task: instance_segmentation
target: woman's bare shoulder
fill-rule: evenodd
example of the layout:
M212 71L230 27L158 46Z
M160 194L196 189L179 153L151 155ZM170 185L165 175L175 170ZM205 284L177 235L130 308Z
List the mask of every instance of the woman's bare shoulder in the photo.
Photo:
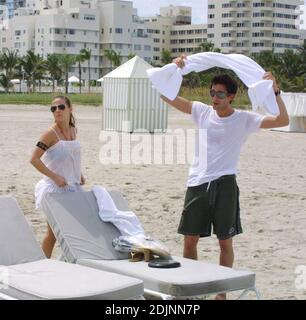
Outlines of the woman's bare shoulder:
M58 141L57 135L53 126L51 126L45 131L44 131L40 137L40 141L44 143L49 147L54 144Z

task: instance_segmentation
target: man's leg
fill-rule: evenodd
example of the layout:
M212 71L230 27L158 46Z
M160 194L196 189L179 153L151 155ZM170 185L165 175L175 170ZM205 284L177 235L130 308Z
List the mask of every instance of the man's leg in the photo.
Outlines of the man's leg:
M184 258L187 258L197 260L197 246L199 238L199 236L184 235L184 250L183 254Z
M219 262L221 266L229 267L232 268L234 260L233 241L231 237L230 239L224 240L219 240L220 252L220 258ZM217 300L225 300L226 298L226 294L224 293L220 294L219 293L216 297Z
M233 241L233 240L231 237L230 239L224 240L219 240L220 252L220 265L232 268L234 260Z

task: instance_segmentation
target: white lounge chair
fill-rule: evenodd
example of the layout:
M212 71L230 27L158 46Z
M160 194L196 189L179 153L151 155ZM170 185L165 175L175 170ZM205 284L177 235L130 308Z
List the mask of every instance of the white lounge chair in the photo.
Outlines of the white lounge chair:
M261 297L255 288L255 273L244 270L237 270L220 266L215 264L178 257L173 258L181 263L181 267L173 269L166 269L150 268L146 262L131 263L127 259L127 255L115 251L112 245L112 240L120 235L118 230L113 224L102 222L99 217L97 203L93 192L64 193L51 193L46 196L42 204L45 214L66 258L70 262L98 269L136 277L144 281L145 293L158 296L163 299L184 298L239 290L243 290L242 297L249 291L255 291L258 299ZM130 210L121 193L117 191L109 191L118 209L126 211Z
M143 295L143 284L141 280L95 269L60 261L47 259L41 249L35 238L33 233L15 199L9 196L0 196L0 300L23 299L125 299L134 299Z

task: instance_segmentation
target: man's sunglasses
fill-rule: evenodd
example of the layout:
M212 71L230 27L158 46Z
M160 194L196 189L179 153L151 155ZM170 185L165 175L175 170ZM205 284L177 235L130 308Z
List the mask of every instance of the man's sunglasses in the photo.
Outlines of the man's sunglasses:
M58 108L60 110L65 110L66 106L64 104L60 104L60 105L51 106L50 109L53 114L57 109Z
M224 99L229 96L229 94L225 92L221 91L216 91L213 89L211 90L210 91L210 96L212 97L217 96L217 98L222 99Z

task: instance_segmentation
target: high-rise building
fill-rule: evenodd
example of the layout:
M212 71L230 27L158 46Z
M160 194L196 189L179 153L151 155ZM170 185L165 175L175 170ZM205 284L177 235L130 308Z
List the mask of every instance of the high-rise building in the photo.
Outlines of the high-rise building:
M224 0L218 1L208 0L208 41L210 41L224 53L229 53L233 52L247 54L257 53L266 50L273 50L276 52L282 52L286 49L297 49L300 43L299 16L300 18L300 5L304 4L304 1L298 0Z
M91 79L96 80L110 71L114 68L113 62L107 57L106 50L115 50L122 58L122 63L126 62L132 55L137 55L150 63L161 65L162 50L170 51L173 58L182 53L193 54L201 43L206 41L207 27L203 24L191 25L191 7L169 7L161 8L161 15L148 18L139 17L132 1L112 0L67 0L63 1L55 0L26 0L26 7L15 9L14 18L8 19L8 26L0 29L0 51L5 48L17 50L20 56L26 55L28 50L32 50L46 59L48 55L53 53L62 54L78 55L81 49L86 48L91 50L90 69ZM86 61L82 66L82 79L86 81L89 77L89 66ZM71 74L78 75L78 65L71 67Z
M165 50L170 51L173 58L183 53L190 54L195 53L200 44L207 41L207 25L203 24L191 24L192 8L184 6L170 6L160 8L160 15L146 18L144 19L148 32L153 39L153 62L158 65L162 64L161 57L162 59L162 51Z
M300 41L301 45L306 45L306 29L302 29L300 33Z
M7 0L5 1L8 9L9 17L10 18L12 18L14 16L15 10L21 7L25 7L26 3L26 0Z

